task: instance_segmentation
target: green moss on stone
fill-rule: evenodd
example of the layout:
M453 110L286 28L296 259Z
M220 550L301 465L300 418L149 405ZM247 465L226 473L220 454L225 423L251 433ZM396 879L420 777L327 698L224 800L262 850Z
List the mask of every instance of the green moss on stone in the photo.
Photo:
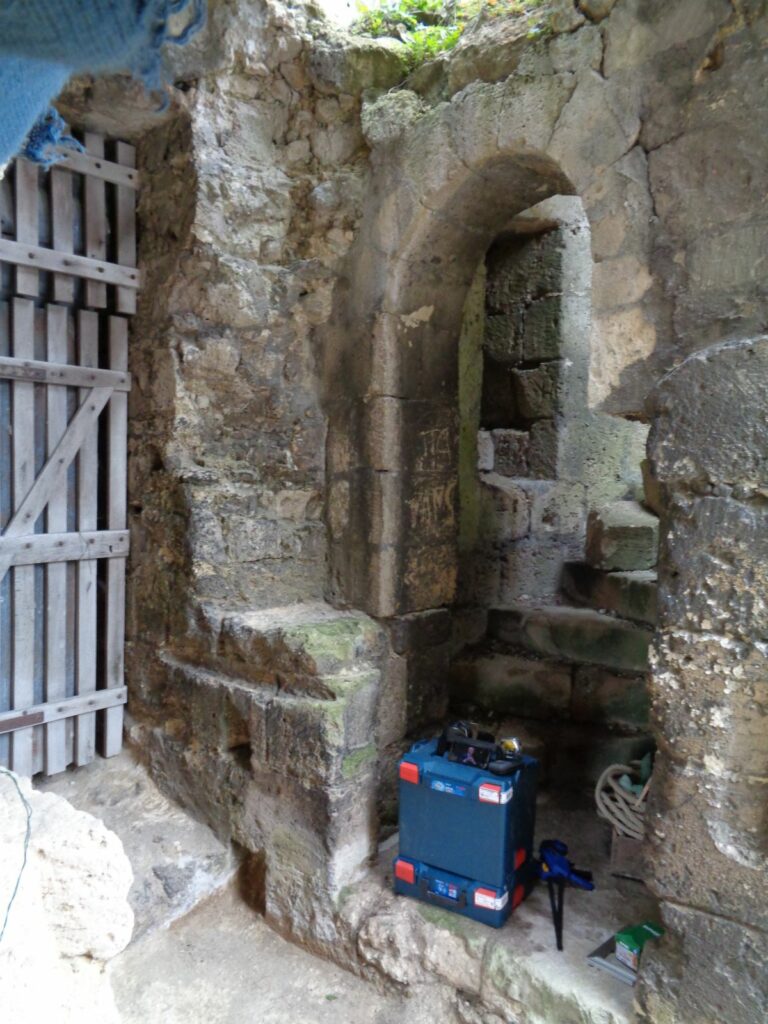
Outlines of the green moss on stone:
M377 751L375 745L371 743L365 747L353 752L345 757L342 763L342 774L345 779L349 779L358 773L362 767L369 763L376 758Z

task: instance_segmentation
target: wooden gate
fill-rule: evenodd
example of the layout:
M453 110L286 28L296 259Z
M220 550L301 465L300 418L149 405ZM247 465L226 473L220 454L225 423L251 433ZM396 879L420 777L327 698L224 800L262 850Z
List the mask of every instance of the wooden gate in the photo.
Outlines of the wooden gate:
M92 761L96 748L106 757L120 751L125 693L123 664L125 594L127 403L130 379L127 369L128 315L134 312L140 273L136 269L135 202L138 179L133 148L120 142L113 147L98 135L85 136L86 154L75 154L47 173L23 159L10 166L0 186L0 619L0 762L22 775L51 774Z

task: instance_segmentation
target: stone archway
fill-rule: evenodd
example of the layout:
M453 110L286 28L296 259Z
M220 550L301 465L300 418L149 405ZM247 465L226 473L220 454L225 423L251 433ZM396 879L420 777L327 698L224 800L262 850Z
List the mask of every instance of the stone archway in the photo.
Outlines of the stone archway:
M490 153L478 152L470 162L454 149L449 110L425 116L421 137L402 147L403 168L389 163L382 168L371 198L377 209L366 221L328 350L326 385L343 375L348 393L329 402L329 518L334 598L384 618L449 605L456 582L457 383L459 334L465 297L478 263L499 231L512 217L552 195L573 193L573 186L553 159L521 142Z

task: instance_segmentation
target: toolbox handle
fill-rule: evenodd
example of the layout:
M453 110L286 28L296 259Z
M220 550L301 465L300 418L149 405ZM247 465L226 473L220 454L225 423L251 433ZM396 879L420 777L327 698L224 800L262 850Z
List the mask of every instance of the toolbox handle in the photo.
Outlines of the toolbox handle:
M419 883L419 896L426 901L434 902L450 908L464 908L466 905L466 893L463 891L460 892L458 900L454 900L434 892L430 891L427 879L422 878Z

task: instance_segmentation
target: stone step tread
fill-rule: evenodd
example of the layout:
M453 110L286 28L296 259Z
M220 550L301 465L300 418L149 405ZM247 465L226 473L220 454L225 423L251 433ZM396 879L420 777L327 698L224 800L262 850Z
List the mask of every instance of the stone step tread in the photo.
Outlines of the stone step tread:
M498 643L485 643L459 657L451 666L450 685L451 701L464 717L476 718L478 714L515 715L522 719L547 721L560 719L635 732L649 727L649 693L646 675L636 673L621 673L616 670L588 664L569 664L516 649L508 649Z
M162 794L127 747L114 758L96 760L80 768L36 781L37 788L63 796L74 806L99 818L121 841L135 874L128 900L136 917L132 942L157 929L167 927L230 882L237 868L237 863L229 847L222 844L208 827L192 818Z
M597 512L604 523L612 526L633 527L652 527L657 526L659 521L658 517L637 501L631 500L620 500L601 507Z
M263 610L247 611L222 608L210 609L208 625L213 635L209 644L216 652L208 660L212 668L232 672L232 667L237 666L237 676L260 683L268 683L279 673L283 675L302 675L308 681L376 662L384 654L386 635L380 625L364 613L339 610L322 602L315 601Z
M641 673L647 671L649 643L653 633L643 627L588 608L579 608L563 605L542 605L537 607L517 606L493 609L489 612L489 635L564 662L599 665L627 673Z
M649 569L655 565L657 560L659 519L638 503L633 501L619 501L590 512L588 516L586 546L586 561L595 568L606 570L624 570Z
M657 620L657 573L653 569L608 571L597 569L585 563L570 562L564 566L561 587L567 597L593 609L608 612L623 618L649 625L655 625Z

